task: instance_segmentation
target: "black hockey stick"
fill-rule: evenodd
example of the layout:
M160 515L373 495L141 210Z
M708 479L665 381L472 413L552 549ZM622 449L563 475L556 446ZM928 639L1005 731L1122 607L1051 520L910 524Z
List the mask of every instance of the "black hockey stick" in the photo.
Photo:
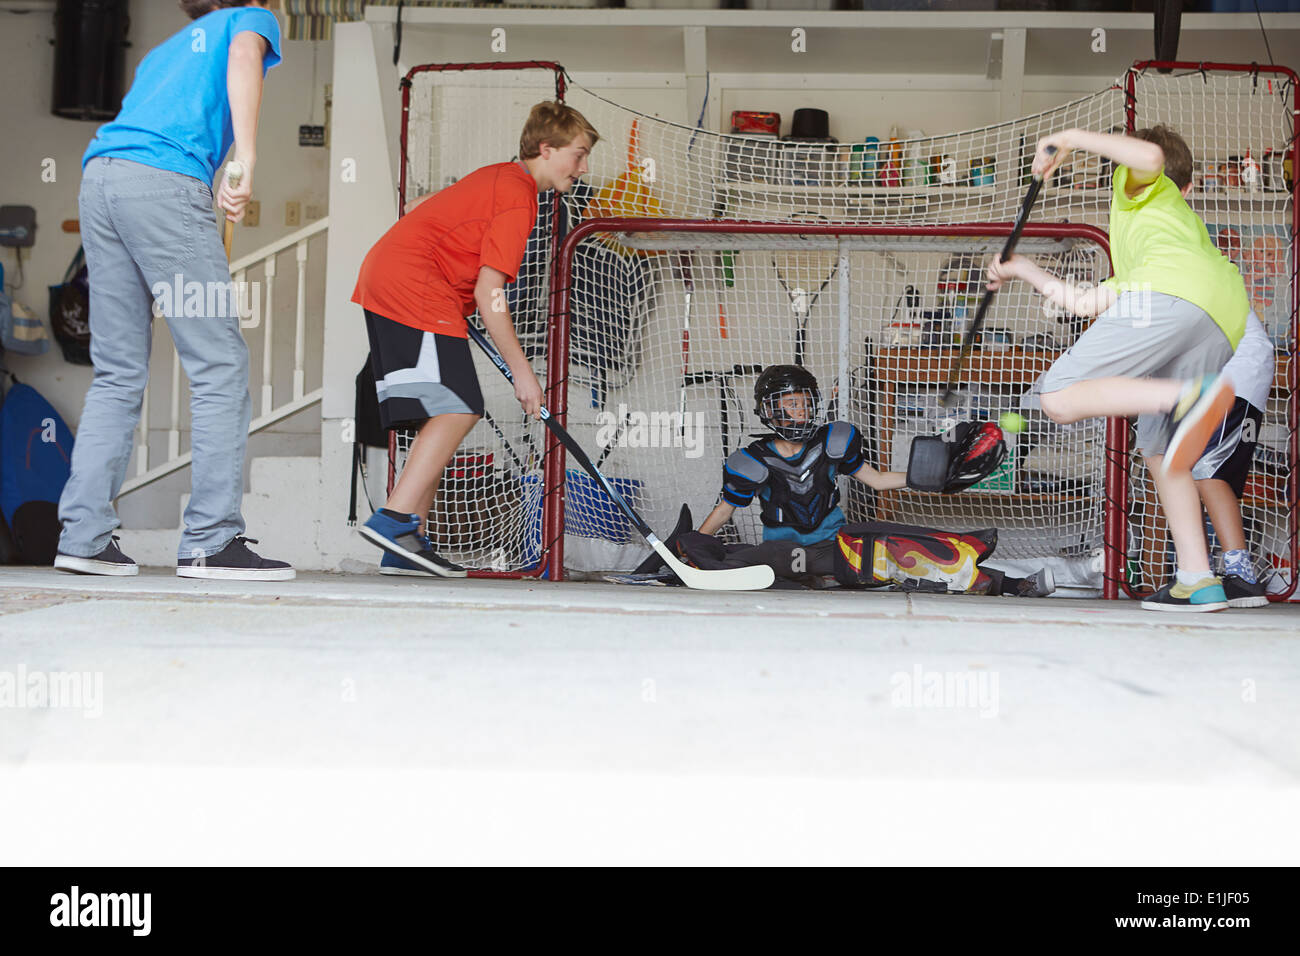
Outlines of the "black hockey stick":
M957 379L963 370L980 332L995 291L986 288L974 318L964 335L960 351L948 376L940 403L945 408L950 405L955 394ZM1043 175L1035 174L1023 201L1021 209L1001 252L1000 261L1005 262L1012 256L1043 185ZM1051 156L1056 153L1056 147L1049 146L1045 149Z
M774 574L771 568L765 565L731 569L703 570L686 566L668 549L641 517L598 469L578 443L552 416L544 405L540 411L542 421L589 475L593 478L682 582L690 588L713 590L754 590L768 588L774 581ZM468 334L509 382L514 383L513 375L505 361L479 330L470 324Z

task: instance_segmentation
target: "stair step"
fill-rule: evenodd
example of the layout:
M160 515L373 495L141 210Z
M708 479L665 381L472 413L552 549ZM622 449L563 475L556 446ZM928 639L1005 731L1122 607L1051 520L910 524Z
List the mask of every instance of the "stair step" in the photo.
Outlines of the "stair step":
M318 540L319 521L316 510L321 491L321 466L318 458L293 456L256 458L251 463L250 490L243 495L242 509L249 535L256 537L274 532L275 541L262 536L256 550L268 557L288 561L301 569L321 569L321 558ZM181 494L176 529L124 530L122 544L124 552L142 566L175 567L184 514L191 495Z

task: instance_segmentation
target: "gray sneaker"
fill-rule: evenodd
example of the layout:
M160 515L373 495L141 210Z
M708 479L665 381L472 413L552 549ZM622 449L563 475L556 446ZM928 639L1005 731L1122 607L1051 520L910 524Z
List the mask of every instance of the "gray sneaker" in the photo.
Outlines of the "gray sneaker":
M54 561L54 567L59 570L81 574L119 576L133 576L139 574L139 567L132 559L122 553L117 545L118 537L114 535L107 546L98 554L89 558L58 552Z
M1023 579L1017 587L1016 597L1047 597L1055 591L1054 576L1049 568L1042 568L1037 572Z

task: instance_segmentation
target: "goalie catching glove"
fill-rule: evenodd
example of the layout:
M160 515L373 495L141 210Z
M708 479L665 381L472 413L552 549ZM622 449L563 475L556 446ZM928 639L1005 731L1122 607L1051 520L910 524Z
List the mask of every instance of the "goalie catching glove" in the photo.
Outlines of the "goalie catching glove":
M967 421L958 424L941 436L923 436L913 439L910 450L907 474L907 487L917 491L952 493L964 490L986 478L1001 465L1007 455L1007 447L1002 429L992 422Z

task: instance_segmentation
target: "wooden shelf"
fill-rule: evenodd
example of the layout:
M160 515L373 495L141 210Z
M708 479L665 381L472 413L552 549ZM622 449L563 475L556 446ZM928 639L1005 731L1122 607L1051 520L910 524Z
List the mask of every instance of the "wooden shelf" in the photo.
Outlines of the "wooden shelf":
M977 348L971 352L962 375L963 384L1001 385L1009 387L1031 386L1062 352L1012 348L997 350ZM945 384L953 362L960 350L956 347L886 347L879 350L874 363L873 377L879 382L894 385L941 386Z
M1275 346L1275 376L1272 388L1283 395L1287 395L1289 391L1289 376L1291 357L1284 354L1280 354Z
M1095 496L1072 494L1061 494L1040 492L1028 493L1012 490L1000 491L979 489L961 492L956 495L939 492L922 492L909 489L900 489L906 496L924 499L937 499L957 503L968 503L977 500L1013 499L1017 502L1063 502L1096 501Z
M1231 191L1217 191L1207 192L1194 190L1187 196L1189 203L1198 201L1218 205L1270 203L1268 204L1285 204L1290 198L1289 192L1278 190L1264 190L1254 193L1238 188L1232 188Z
M1287 508L1287 480L1285 476L1261 473L1257 464L1248 477L1243 490L1242 503L1262 507L1270 507Z
M1098 187L1079 188L1068 186L1054 186L1049 183L1043 193L1039 201L1044 203L1069 197L1089 199L1109 199L1114 191L1108 187Z

